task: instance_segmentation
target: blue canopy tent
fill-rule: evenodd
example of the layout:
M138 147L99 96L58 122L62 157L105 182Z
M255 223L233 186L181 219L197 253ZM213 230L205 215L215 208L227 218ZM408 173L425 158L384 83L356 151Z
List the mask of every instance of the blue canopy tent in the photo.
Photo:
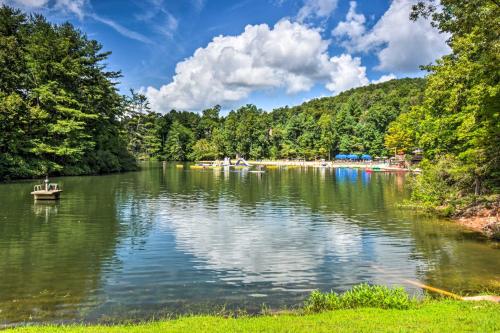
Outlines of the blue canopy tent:
M338 154L334 157L336 158L334 159L343 160L347 159L347 155L343 154Z
M372 157L370 155L364 154L361 156L361 159L367 161L372 160Z
M359 158L359 156L354 154L349 154L348 156L347 154L347 159L354 160L358 160Z

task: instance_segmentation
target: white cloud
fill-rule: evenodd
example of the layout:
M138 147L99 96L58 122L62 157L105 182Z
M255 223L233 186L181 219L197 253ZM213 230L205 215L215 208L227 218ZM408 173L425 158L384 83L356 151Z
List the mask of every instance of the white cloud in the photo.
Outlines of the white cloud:
M110 19L102 17L92 12L89 0L56 0L52 2L48 0L0 0L0 4L6 4L11 6L18 7L28 10L35 10L45 12L55 11L77 16L80 19L84 19L85 17L89 17L112 28L122 35L128 38L140 41L144 43L153 43L149 38L137 32L131 30ZM168 16L164 27L160 27L163 34L171 34L177 27L177 21L172 15Z
M301 23L314 18L328 18L335 9L336 9L338 0L305 0L303 7L302 6L297 15L297 21Z
M379 79L375 80L373 80L370 82L374 84L386 82L398 78L392 73L391 73L387 75L382 75Z
M148 25L152 26L152 29L164 36L171 38L178 27L179 23L178 19L174 16L167 10L165 5L164 0L149 0L143 2L144 11L135 15L136 19L143 22Z
M330 73L331 81L326 86L327 89L333 92L337 93L356 87L368 84L369 82L366 76L366 68L362 66L360 58L352 58L352 56L347 54L342 54L341 56L331 57L330 62L334 65L334 69Z
M56 0L54 5L54 9L68 12L77 16L81 19L83 18L85 14L84 11L86 6L88 5L87 0Z
M330 58L327 51L329 42L322 38L319 31L298 23L282 20L272 28L265 24L247 26L242 34L235 36L217 36L204 48L198 48L192 56L177 64L172 82L159 88L150 87L143 89L155 110L168 113L171 109L198 110L218 104L228 106L249 96L252 91L282 88L289 94L310 90L317 83L326 84L326 88L335 93L358 86L368 84L364 67L361 66L359 58L353 58L349 55L342 55Z
M356 3L352 2L345 21L339 23L332 33L336 37L343 38L342 45L350 52L363 52L376 51L380 63L375 69L386 71L390 71L402 73L410 73L418 71L418 66L430 63L450 51L446 43L448 35L439 33L437 29L433 28L428 20L420 19L415 22L409 19L412 4L417 0L393 0L389 8L373 27L372 29L366 31L364 15L356 13Z
M89 5L87 0L56 0L49 4L49 0L0 0L0 4L6 4L11 6L18 7L28 10L51 9L58 11L67 12L75 15L82 19L84 15L85 8Z
M349 10L346 16L346 21L340 22L337 26L331 33L335 36L343 36L345 35L352 39L357 38L361 36L365 33L365 24L366 20L364 15L356 13L357 2L351 0Z
M0 0L0 5L6 5L19 7L24 8L41 8L46 6L48 2L48 0Z
M147 37L137 32L131 30L125 27L110 19L104 18L96 14L91 14L91 17L95 20L108 26L112 28L119 33L124 36L128 38L136 40L141 42L146 43L152 44L153 42Z

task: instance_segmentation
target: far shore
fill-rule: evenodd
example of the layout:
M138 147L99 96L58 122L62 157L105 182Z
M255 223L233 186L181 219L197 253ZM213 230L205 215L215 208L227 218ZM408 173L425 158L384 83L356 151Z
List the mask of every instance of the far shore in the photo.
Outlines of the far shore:
M403 168L389 164L384 161L339 161L317 160L313 161L299 160L247 160L246 162L252 166L265 166L288 167L309 167L342 168L365 169L378 169L375 171L404 172L420 172L420 169L416 167L412 168ZM197 163L206 163L208 164L217 163L217 161L209 160L202 160ZM237 162L236 158L231 160L232 166Z

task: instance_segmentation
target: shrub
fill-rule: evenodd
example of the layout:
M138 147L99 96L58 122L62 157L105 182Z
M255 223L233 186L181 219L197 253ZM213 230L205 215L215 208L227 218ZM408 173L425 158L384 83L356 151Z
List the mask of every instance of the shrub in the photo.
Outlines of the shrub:
M317 312L330 310L347 309L351 309L363 307L367 307L387 309L408 309L415 303L404 289L399 287L395 288L389 288L385 286L373 286L366 284L360 284L341 294L333 292L327 293L323 293L319 291L313 291L305 303L304 309L308 312Z

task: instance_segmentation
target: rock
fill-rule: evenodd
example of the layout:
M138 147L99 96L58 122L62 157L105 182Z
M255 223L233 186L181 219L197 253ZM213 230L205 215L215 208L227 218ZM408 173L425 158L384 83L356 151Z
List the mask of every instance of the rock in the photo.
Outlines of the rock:
M496 218L494 221L490 222L483 227L483 232L491 238L500 240L500 223Z

